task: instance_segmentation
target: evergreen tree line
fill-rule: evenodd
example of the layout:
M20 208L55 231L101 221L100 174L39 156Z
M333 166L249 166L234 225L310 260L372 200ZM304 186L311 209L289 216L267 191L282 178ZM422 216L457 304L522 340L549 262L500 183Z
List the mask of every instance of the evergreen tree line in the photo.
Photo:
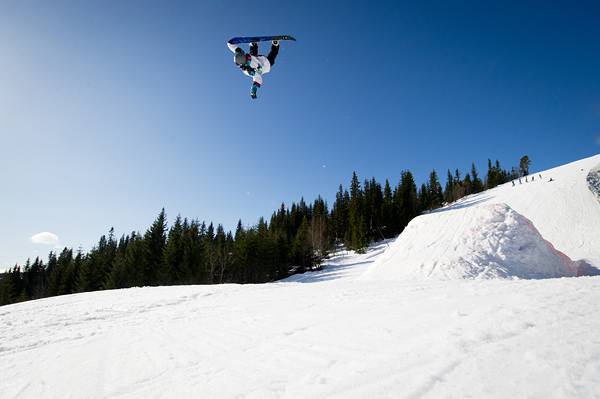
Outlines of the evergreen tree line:
M16 265L0 277L0 305L51 296L99 290L144 286L188 284L259 283L277 280L293 274L319 268L322 261L334 248L344 247L360 252L364 251L370 242L398 235L415 216L472 194L494 187L519 176L514 167L511 172L501 169L499 162L488 161L488 171L484 181L479 178L475 165L462 177L458 169L453 174L448 170L447 181L443 191L436 170L431 171L428 181L417 188L411 171L401 171L399 182L393 187L387 179L383 186L373 178L360 182L356 172L352 175L349 190L340 185L331 210L320 196L308 205L303 199L287 208L284 204L271 215L269 222L261 217L256 225L247 228L239 221L234 234L225 231L222 225L208 224L178 216L169 229L164 208L144 234L133 232L116 239L112 227L88 253L66 247L59 253L51 251L46 264L38 257L32 262L28 259L23 267Z

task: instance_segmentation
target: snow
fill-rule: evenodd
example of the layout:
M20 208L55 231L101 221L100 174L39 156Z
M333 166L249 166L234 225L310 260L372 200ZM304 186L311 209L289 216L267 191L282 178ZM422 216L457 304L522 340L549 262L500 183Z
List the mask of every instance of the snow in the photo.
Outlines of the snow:
M597 398L600 384L600 316L600 277L535 280L426 281L422 282L356 281L349 278L311 283L282 283L259 285L189 286L129 289L72 295L0 307L0 393L2 398L168 398L191 397L226 398L418 398L460 397L517 398Z
M600 202L590 189L586 178L591 171L600 168L600 154L555 168L532 174L536 179L532 183L530 175L529 182L520 184L517 182L515 187L508 183L482 194L464 199L453 207L465 206L475 201L483 203L504 203L531 221L545 239L552 243L554 247L574 260L584 260L596 267L600 267ZM541 173L542 180L538 179Z
M588 186L589 171L600 163L598 156L543 173L544 180L500 187L414 220L398 239L376 244L365 253L339 252L326 262L322 270L292 277L282 282L259 285L177 286L104 291L57 297L0 307L0 398L10 398L396 398L600 398L600 277L541 278L570 275L582 259L598 266L598 210L600 203Z
M590 188L595 184L600 159L599 155L529 176L527 183L523 177L521 184L507 183L492 190L467 197L449 206L414 219L386 253L360 278L367 279L425 279L546 278L594 274L599 272L591 266L600 267L600 203Z
M292 275L281 282L294 282L311 283L332 280L338 280L342 279L347 280L352 280L358 278L365 273L366 267L372 264L385 251L389 248L389 243L394 240L384 240L370 246L364 254L355 253L354 251L341 250L335 253L328 258L322 270L300 274Z
M362 278L394 279L411 278L463 279L468 278L551 278L577 275L577 265L566 256L553 248L551 244L545 241L529 220L517 213L505 204L487 204L478 206L456 209L434 213L418 218L410 224L392 246Z

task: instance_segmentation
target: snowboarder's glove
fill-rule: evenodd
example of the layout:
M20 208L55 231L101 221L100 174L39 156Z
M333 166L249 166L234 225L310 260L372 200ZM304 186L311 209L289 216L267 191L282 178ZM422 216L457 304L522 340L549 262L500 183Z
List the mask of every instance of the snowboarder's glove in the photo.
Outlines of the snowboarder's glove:
M244 71L246 71L250 76L254 76L256 72L255 69L254 69L248 65L242 65L240 68Z
M250 94L252 99L256 99L257 97L257 90L260 86L259 84L255 82L252 87L251 90L251 94Z

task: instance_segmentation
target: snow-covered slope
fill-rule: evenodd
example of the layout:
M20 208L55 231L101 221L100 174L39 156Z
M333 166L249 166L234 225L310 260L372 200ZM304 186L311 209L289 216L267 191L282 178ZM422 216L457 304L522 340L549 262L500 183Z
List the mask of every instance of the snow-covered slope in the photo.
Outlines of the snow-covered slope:
M0 307L0 395L1 399L24 398L304 398L597 398L600 381L600 276L565 279L401 282L333 280L310 284L284 283L259 285L189 286L130 289L72 295Z
M600 268L600 202L590 188L594 186L600 155L534 174L514 185L508 183L488 191L467 197L449 206L414 219L386 252L371 267L362 279L419 279L426 278L449 279L478 278L541 278L571 276L592 271L585 262Z
M312 283L333 280L353 280L363 275L370 265L374 263L389 247L389 243L394 240L391 239L378 242L371 245L364 254L359 254L352 251L341 250L332 254L325 262L322 270L293 275L280 282L291 282Z

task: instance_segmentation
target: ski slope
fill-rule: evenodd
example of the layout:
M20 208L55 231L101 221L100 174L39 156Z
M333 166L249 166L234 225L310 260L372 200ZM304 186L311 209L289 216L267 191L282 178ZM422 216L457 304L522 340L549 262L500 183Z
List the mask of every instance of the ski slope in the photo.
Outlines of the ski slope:
M583 259L598 266L597 199L589 188L588 172L600 161L598 156L541 173L544 179L514 187L510 184L469 198L439 211L415 219L398 239L372 245L365 254L338 252L319 271L293 276L281 282L258 285L186 286L123 289L63 296L0 307L0 398L366 398L600 398L600 277L545 278L572 275Z
M392 245L361 278L366 279L427 279L546 278L574 276L598 272L592 266L600 267L600 201L595 192L600 155L534 174L514 185L507 183L491 190L467 197L451 205L414 219Z
M525 398L597 398L600 384L600 277L584 277L561 279L527 280L426 281L422 282L356 281L352 279L256 285L190 286L127 289L71 295L0 307L0 396L4 398L152 398L435 398L446 397Z

